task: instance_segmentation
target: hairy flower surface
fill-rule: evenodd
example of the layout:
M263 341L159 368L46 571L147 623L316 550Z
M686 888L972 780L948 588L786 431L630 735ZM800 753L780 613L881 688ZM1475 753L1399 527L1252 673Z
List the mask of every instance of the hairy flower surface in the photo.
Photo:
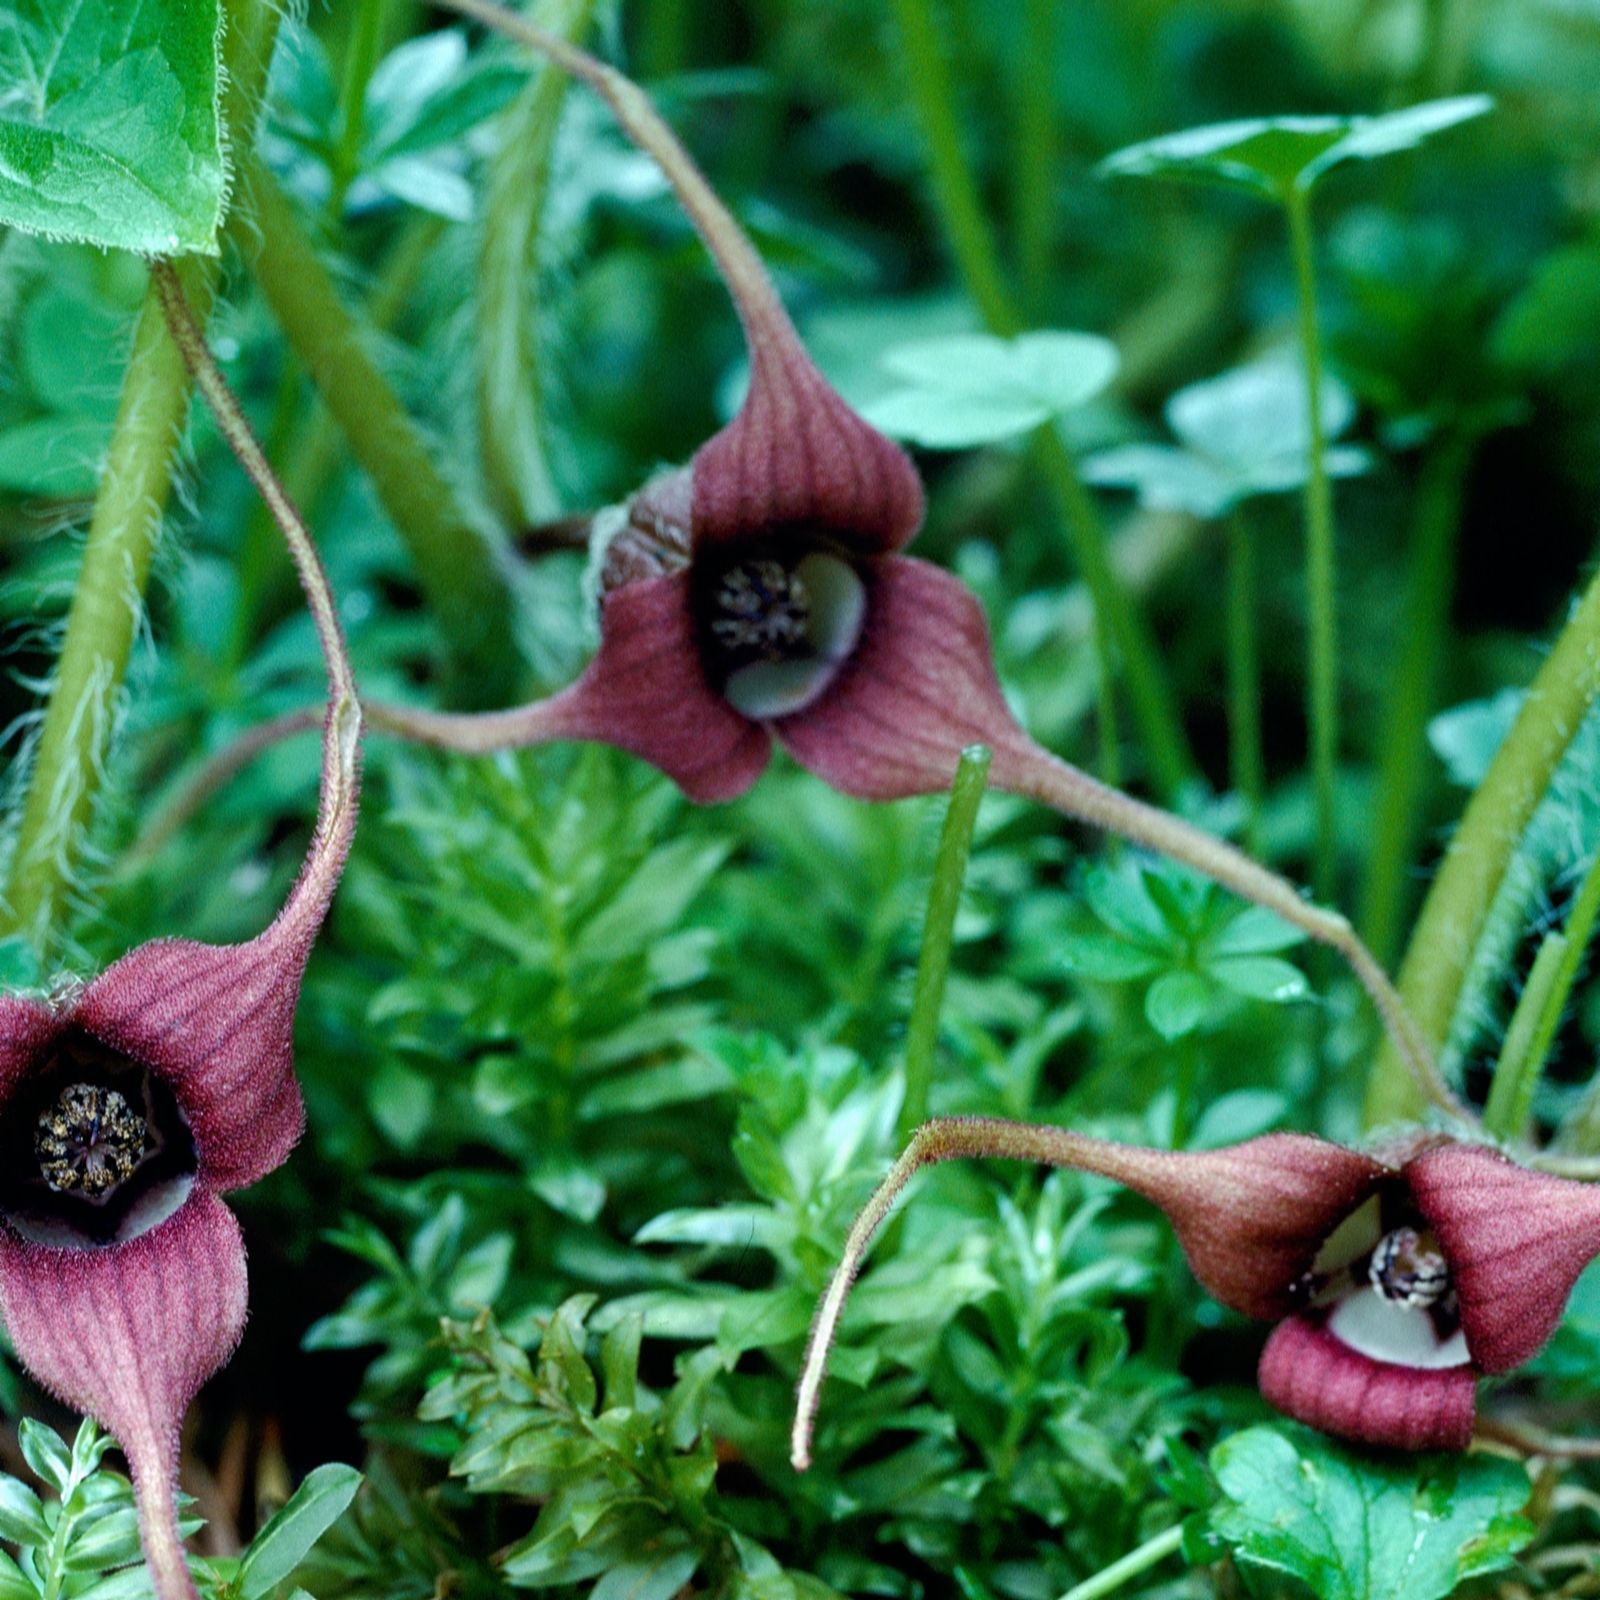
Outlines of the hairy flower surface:
M145 1552L160 1600L194 1596L179 1534L176 1494L181 1419L198 1388L230 1357L246 1317L246 1261L239 1224L220 1196L253 1183L282 1163L302 1131L304 1113L293 1069L292 1028L303 970L339 879L356 820L360 717L330 595L308 540L290 538L328 661L330 683L318 821L302 872L279 915L259 938L229 947L165 938L137 947L91 982L54 1000L0 997L0 1311L20 1361L46 1387L113 1433L127 1455L138 1495ZM157 272L186 357L205 357L174 278ZM226 396L208 360L199 377L231 438Z
M1365 1444L1408 1450L1464 1449L1474 1433L1476 1380L1511 1370L1530 1359L1554 1332L1578 1274L1600 1250L1600 1193L1591 1186L1528 1170L1485 1146L1428 1137L1377 1155L1297 1134L1273 1134L1214 1151L1172 1152L1091 1139L1057 1128L979 1118L954 1118L926 1124L860 1216L815 1322L799 1393L794 1440L795 1465L805 1467L825 1363L848 1290L871 1239L912 1172L935 1161L980 1156L1040 1162L1110 1177L1149 1199L1168 1214L1195 1277L1219 1302L1245 1315L1276 1322L1259 1362L1261 1394L1282 1412L1329 1433Z

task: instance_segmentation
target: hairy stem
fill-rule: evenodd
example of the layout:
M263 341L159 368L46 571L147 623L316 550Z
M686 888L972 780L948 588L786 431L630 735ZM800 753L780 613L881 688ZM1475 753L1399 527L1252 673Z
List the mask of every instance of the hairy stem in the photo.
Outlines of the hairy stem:
M1034 455L1071 539L1074 557L1106 628L1100 640L1099 670L1108 683L1115 681L1115 645L1157 788L1170 797L1194 768L1147 620L1118 580L1110 561L1097 507L1056 427L1044 426L1034 434ZM962 278L991 333L1010 338L1025 325L1007 284L974 179L964 157L953 110L955 96L948 65L926 0L893 0L906 57L908 85L928 149L933 195Z
M367 350L360 325L344 303L287 197L261 162L252 156L240 162L245 202L258 224L250 268L300 362L305 366L410 552L421 586L441 628L454 669L456 698L470 704L492 704L510 697L520 673L513 641L511 596L488 545L432 459L428 443Z
M503 120L503 142L487 174L477 277L476 348L479 445L486 493L503 526L514 529L555 515L557 500L544 450L544 403L535 248L544 212L553 149L569 78L565 73L546 69L525 89ZM563 38L580 39L591 21L596 0L553 0L547 5L552 31Z
M1407 877L1417 842L1427 753L1426 729L1444 650L1463 477L1469 453L1465 439L1439 446L1424 463L1419 487L1399 656L1382 711L1377 795L1370 826L1371 848L1368 856L1359 925L1368 944L1382 960L1392 959L1397 949Z
M985 1117L936 1118L922 1125L852 1224L836 1269L815 1314L799 1379L791 1438L791 1460L797 1471L807 1470L822 1385L847 1298L872 1242L910 1179L923 1167L950 1160L982 1158L1024 1162L1088 1172L1123 1183L1169 1209L1187 1187L1186 1202L1193 1202L1193 1182L1180 1176L1195 1156L1139 1149L1077 1134L1061 1127Z
M1573 739L1600 691L1600 577L1596 577L1576 605L1532 685L1521 710L1464 813L1426 897L1400 973L1399 989L1424 1038L1437 1045L1448 1035L1472 953L1516 847ZM1386 1045L1375 1058L1368 1083L1366 1113L1369 1124L1403 1120L1417 1114L1420 1102L1415 1088L1397 1068L1394 1050Z
M1299 333L1306 390L1308 467L1304 497L1309 624L1308 719L1315 812L1315 839L1312 884L1319 899L1333 898L1337 864L1335 781L1338 747L1338 695L1335 538L1331 487L1325 460L1326 443L1322 404L1322 368L1309 197L1303 190L1292 188L1285 199L1297 292Z
M935 1066L938 1028L951 960L955 927L979 809L991 761L991 752L981 745L963 750L952 787L933 872L908 1025L905 1059L905 1097L900 1118L900 1134L903 1140L926 1118Z
M0 910L0 930L21 933L41 954L50 948L72 883L109 754L124 676L143 617L144 598L171 491L172 476L188 410L189 378L166 329L156 289L151 285L139 316L45 714L31 756L31 765ZM248 145L276 33L278 14L261 0L231 0L224 51L227 85L223 114L236 146ZM193 257L180 268L201 317L209 312L217 275L216 261Z
M335 599L316 547L298 512L273 471L211 355L177 272L169 262L159 261L151 267L164 315L186 366L205 398L221 433L270 510L289 548L320 645L328 679L328 708L324 725L322 778L316 838L306 866L279 924L293 916L297 899L307 904L318 902L320 885L336 879L353 831L358 782L362 717L353 673Z
M1484 1129L1499 1140L1519 1139L1526 1127L1549 1043L1544 1020L1552 1010L1558 1020L1562 997L1561 976L1570 946L1561 932L1551 932L1541 943L1506 1032L1495 1068L1483 1116Z
M1243 852L1177 816L1105 786L1079 770L1029 744L1013 742L996 748L995 785L1037 800L1104 831L1186 865L1245 899L1268 909L1344 958L1372 1001L1393 1048L1411 1076L1419 1096L1455 1116L1464 1115L1464 1108L1441 1078L1431 1050L1388 977L1345 917L1306 900L1292 884Z

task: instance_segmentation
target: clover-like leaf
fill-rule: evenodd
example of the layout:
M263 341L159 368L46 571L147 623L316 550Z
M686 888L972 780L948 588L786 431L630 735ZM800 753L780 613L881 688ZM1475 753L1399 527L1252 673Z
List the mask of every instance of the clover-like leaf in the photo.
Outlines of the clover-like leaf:
M1097 453L1084 462L1084 476L1093 483L1134 489L1145 506L1215 518L1252 496L1302 488L1309 471L1310 432L1304 371L1296 357L1275 353L1175 392L1165 406L1166 421L1182 447L1136 443ZM1352 424L1357 407L1346 386L1325 374L1319 387L1324 439L1333 440ZM1348 477L1366 471L1371 461L1365 449L1347 445L1324 449L1324 464L1331 477Z
M73 239L152 254L216 253L226 182L218 107L219 0L82 0L79 4L11 6L0 17L0 221L55 239Z
M1294 116L1246 119L1185 130L1133 145L1112 154L1101 165L1101 174L1168 177L1238 189L1278 201L1310 192L1327 172L1349 160L1366 160L1415 147L1431 135L1487 113L1494 103L1487 95L1470 95L1430 101L1374 117Z
M885 355L882 365L900 384L863 407L867 419L891 435L932 449L963 449L1015 437L1087 403L1103 391L1117 373L1118 358L1114 344L1094 334L1043 329L1006 340L986 334L960 334L902 344Z
M1222 1441L1211 1454L1212 1467L1224 1497L1211 1511L1211 1526L1243 1562L1287 1573L1303 1580L1321 1600L1440 1600L1469 1578L1505 1567L1534 1534L1534 1525L1520 1514L1531 1493L1526 1471L1516 1463L1481 1455L1406 1456L1359 1453L1302 1428L1256 1427Z

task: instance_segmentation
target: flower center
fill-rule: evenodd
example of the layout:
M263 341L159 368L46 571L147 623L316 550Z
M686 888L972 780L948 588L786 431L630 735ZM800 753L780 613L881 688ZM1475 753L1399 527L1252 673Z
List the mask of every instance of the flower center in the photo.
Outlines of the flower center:
M1378 1362L1424 1369L1455 1367L1470 1361L1449 1263L1434 1235L1404 1192L1388 1192L1373 1196L1340 1224L1324 1245L1304 1286L1309 1303L1324 1313L1328 1330L1348 1347Z
M713 602L716 614L710 630L731 663L792 661L810 652L807 633L811 617L811 603L805 582L799 573L770 558L741 562L728 570L715 587Z
M143 1064L72 1030L25 1070L0 1108L0 1222L35 1244L76 1249L102 1247L138 1237L173 1213L191 1191L199 1165L194 1136L171 1085Z
M149 1127L116 1089L76 1082L63 1089L53 1105L38 1117L33 1145L45 1183L55 1192L99 1196L131 1177L145 1153Z
M814 547L791 558L779 552L748 556L712 572L699 588L704 660L712 682L735 708L755 720L768 720L797 712L821 695L858 645L866 620L867 590L862 577L848 559Z
M1430 1235L1404 1225L1385 1235L1374 1248L1368 1267L1368 1277L1373 1288L1385 1299L1396 1304L1422 1309L1439 1305L1451 1291L1452 1283L1448 1264Z

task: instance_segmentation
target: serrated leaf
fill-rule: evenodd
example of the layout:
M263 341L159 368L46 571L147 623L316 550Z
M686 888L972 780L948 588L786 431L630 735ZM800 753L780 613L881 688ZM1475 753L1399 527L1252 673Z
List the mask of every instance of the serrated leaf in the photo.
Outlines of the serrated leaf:
M1225 1497L1211 1512L1211 1525L1243 1561L1291 1574L1305 1581L1321 1600L1440 1600L1468 1578L1502 1568L1534 1536L1534 1526L1519 1514L1531 1491L1525 1470L1516 1463L1481 1455L1406 1456L1357 1453L1307 1430L1257 1427L1222 1441L1211 1454L1212 1467Z
M241 1560L238 1582L239 1600L259 1600L287 1579L321 1537L347 1509L362 1483L362 1473L347 1465L336 1463L321 1466L308 1475L286 1504L262 1528Z
M1494 103L1487 95L1471 95L1427 102L1375 117L1292 116L1246 119L1185 130L1130 146L1107 157L1100 169L1104 175L1164 176L1236 188L1280 200L1295 192L1308 193L1325 174L1348 160L1366 160L1415 147L1436 133L1487 113Z
M215 254L226 184L217 107L219 18L218 0L146 0L132 6L108 0L85 0L77 5L29 5L0 16L0 221L49 237L161 255L192 251Z

